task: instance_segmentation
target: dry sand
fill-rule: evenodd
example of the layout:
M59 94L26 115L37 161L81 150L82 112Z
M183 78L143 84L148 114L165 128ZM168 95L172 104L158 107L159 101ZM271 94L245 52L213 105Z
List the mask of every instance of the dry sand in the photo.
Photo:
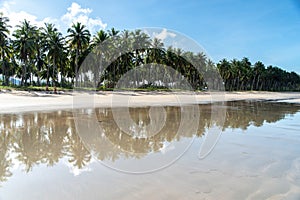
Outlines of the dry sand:
M122 106L133 106L176 105L202 103L208 103L220 101L249 100L262 100L295 103L300 103L300 92L223 92L225 93L217 92L201 92L193 94L181 92L176 93L162 92L100 92L95 94L81 93L75 93L49 94L42 92L10 91L0 91L0 113L10 113L32 111L52 110L63 109L71 109L75 107L89 107L93 106L97 107ZM74 100L76 101L76 105L73 104Z

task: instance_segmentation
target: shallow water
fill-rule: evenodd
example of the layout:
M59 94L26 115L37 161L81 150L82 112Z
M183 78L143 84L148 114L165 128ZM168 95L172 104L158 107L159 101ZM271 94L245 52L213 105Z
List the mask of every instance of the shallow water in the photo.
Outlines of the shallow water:
M300 105L294 104L263 102L240 102L228 102L224 104L175 107L118 108L114 109L105 108L67 111L42 112L0 115L0 199L161 199L300 199ZM200 149L207 146L212 148L208 155L200 159ZM208 139L213 139L210 145Z

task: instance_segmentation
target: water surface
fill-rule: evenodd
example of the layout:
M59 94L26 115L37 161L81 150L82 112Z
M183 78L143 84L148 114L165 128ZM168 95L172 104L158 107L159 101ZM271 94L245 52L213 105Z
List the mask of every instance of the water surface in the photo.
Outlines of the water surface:
M97 133L89 131L91 127L87 122L86 131L78 133L72 111L59 111L12 114L0 114L0 199L156 199L300 199L300 111L300 107L296 104L290 104L266 102L248 102L241 101L224 103L220 108L225 112L225 122L212 119L212 106L208 104L196 106L200 114L196 129L190 124L184 126L184 130L178 134L182 116L184 115L183 108L174 106L157 108L157 114L163 109L165 114L162 118L148 107L128 109L133 122L127 126L130 135L120 128L114 117L113 111L108 108L99 108L94 111L77 109L76 113L95 114L98 122L101 127ZM203 139L212 127L218 127L223 131L220 139L211 153L203 159L198 158L199 149L203 143ZM106 165L122 169L149 169L157 167L162 162L166 163L166 168L153 172L136 175L125 173L112 169ZM117 113L122 121L124 109L120 108ZM167 164L175 158L180 158L170 165ZM157 118L150 117L149 111L154 113ZM161 126L163 119L165 123Z

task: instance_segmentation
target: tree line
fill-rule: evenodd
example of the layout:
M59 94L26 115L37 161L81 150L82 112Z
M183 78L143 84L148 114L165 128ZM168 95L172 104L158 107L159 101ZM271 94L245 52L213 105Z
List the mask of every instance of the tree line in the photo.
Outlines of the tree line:
M85 25L77 22L67 29L67 35L63 35L53 24L47 23L42 27L38 27L25 20L15 27L15 31L10 33L9 19L0 13L0 74L2 74L2 84L7 86L16 84L13 78L18 78L20 86L43 86L64 87L72 87L81 81L88 87L95 86L99 88L114 88L124 73L143 65L150 64L151 72L139 74L140 77L135 77L135 81L125 86L137 88L151 86L167 88L171 86L179 89L185 78L194 90L218 88L224 85L226 90L258 90L281 91L300 90L300 76L294 72L288 72L277 67L271 66L266 67L263 63L259 61L252 65L247 57L240 60L234 59L230 61L224 59L217 63L207 58L203 52L194 53L177 48L167 47L157 38L152 39L145 33L140 30L130 31L119 31L113 28L107 31L101 30L92 35ZM99 69L107 66L104 71L94 70L93 78L89 77L80 71L85 59L92 52L97 58L89 61L94 62ZM111 49L118 49L118 46L124 46L131 47L132 51L119 55ZM171 67L174 71L169 70L165 67L156 67L152 64L158 64ZM221 75L222 81L218 80L218 75ZM96 48L101 44L103 48Z
M225 89L229 91L238 90L246 90L283 91L299 90L300 81L300 77L297 73L293 72L288 72L278 67L269 65L271 66L266 67L260 60L253 65L252 65L248 58L244 58L240 60L234 59L230 61L224 59L220 61L217 65L219 71L224 81Z

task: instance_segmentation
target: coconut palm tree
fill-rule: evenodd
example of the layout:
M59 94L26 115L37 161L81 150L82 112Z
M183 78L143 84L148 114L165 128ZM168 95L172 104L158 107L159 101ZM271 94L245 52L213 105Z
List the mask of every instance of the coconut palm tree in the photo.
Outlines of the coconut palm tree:
M144 63L144 58L146 50L151 46L151 41L149 36L140 30L135 30L137 31L131 32L132 42L132 48L134 52L134 63L135 67L137 67ZM135 72L135 83L138 88L140 80L141 77L137 77L137 75Z
M103 30L99 30L93 37L91 45L92 50L94 53L94 58L95 63L92 65L96 67L95 68L93 71L95 72L94 77L94 85L95 87L99 87L100 86L99 73L102 72L104 62L105 62L104 58L108 56L104 55L107 54L109 49L109 43L108 39L110 38L109 34Z
M70 47L70 49L74 51L75 53L74 65L75 69L74 68L76 85L77 87L78 83L78 72L80 64L79 62L84 51L85 50L88 48L90 41L90 33L88 29L86 29L86 26L81 24L82 23L77 22L76 25L74 22L72 26L72 27L67 30L68 34L69 33L67 37L70 40L68 40Z
M241 69L242 73L241 74L241 84L239 89L242 90L249 90L251 87L251 83L253 78L253 74L251 66L251 63L248 58L244 57L241 61Z
M12 27L7 24L9 22L9 18L5 17L4 17L2 13L0 13L0 40L1 42L7 39L9 34L9 28Z
M225 87L226 90L230 90L232 89L230 84L232 83L230 82L232 77L231 69L231 65L230 65L229 61L225 60L227 59L222 59L217 65L217 67L221 76L223 79L223 80Z
M253 69L254 75L252 85L252 89L250 90L260 90L259 84L261 84L261 77L265 69L265 67L263 63L259 61L255 63Z
M62 59L64 59L63 55L64 53L64 39L61 34L53 24L45 24L44 33L43 32L45 43L45 48L47 51L47 56L50 62L49 64L53 66L52 73L52 80L54 88L54 92L56 93L56 88L58 80L58 67L60 64ZM49 69L48 67L47 74L47 88L48 86L49 73Z
M9 65L9 59L11 56L10 45L8 40L9 30L10 26L7 24L9 21L9 20L6 16L5 18L1 12L0 15L0 60L2 67L3 83L9 84L5 81L4 80L6 73L5 73L7 68Z
M102 43L108 39L109 37L109 36L104 30L100 30L97 32L96 33L93 38L92 43L91 45L96 46Z
M15 62L12 50L12 46L9 40L5 40L1 45L0 57L2 57L2 59L0 61L0 66L2 66L1 70L0 68L0 73L2 73L3 79L3 83L1 84L8 86L9 84L9 77L13 75L14 73L14 67Z
M146 54L148 55L146 55L144 63L149 64L151 64L148 76L148 78L153 77L151 81L155 80L155 82L159 81L158 78L158 76L160 72L156 71L159 69L156 66L156 64L160 64L162 65L166 63L166 50L164 49L164 45L162 41L160 39L156 38L154 38L151 42L150 48L147 49ZM156 83L149 82L148 80L148 85L155 84ZM166 69L161 69L164 70Z
M114 37L118 36L118 35L120 31L116 30L114 27L112 28L108 31L110 37Z
M14 50L17 54L17 56L20 60L21 61L22 69L21 68L22 74L21 85L25 85L27 83L28 75L28 71L30 67L30 61L33 56L35 52L35 35L36 27L31 25L29 21L25 20L24 20L21 25L17 25L17 28L13 35L16 38L13 41Z

